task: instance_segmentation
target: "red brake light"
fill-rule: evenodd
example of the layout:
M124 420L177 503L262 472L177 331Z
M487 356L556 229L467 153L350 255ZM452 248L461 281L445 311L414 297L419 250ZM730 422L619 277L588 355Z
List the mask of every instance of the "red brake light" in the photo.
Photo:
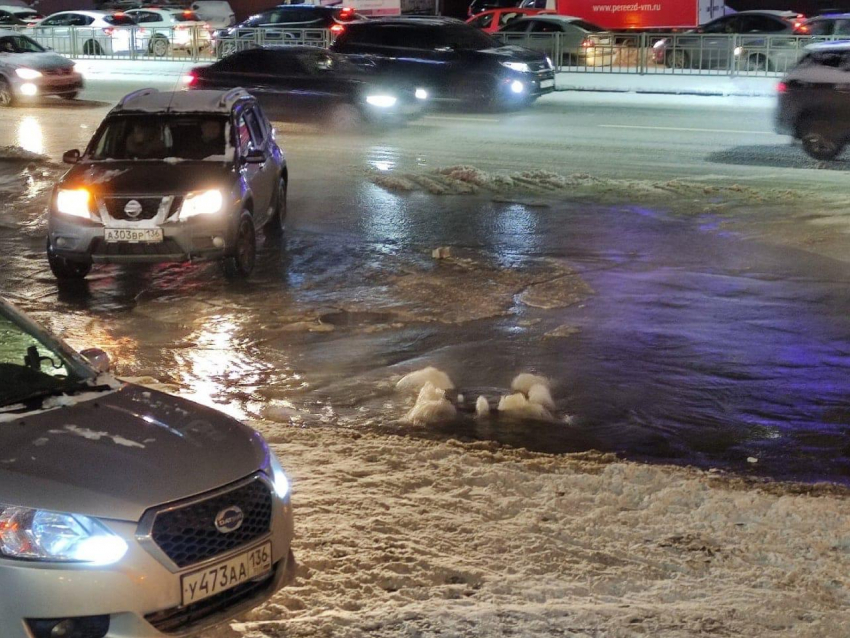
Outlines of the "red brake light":
M343 25L337 24L335 24L330 27L330 31L335 34L339 34L343 32L345 28Z
M124 17L125 14L122 12L116 12L114 15L114 17Z
M183 81L185 85L189 86L195 83L197 79L197 77L195 73L189 73L183 76Z
M788 88L788 85L784 82L779 82L777 85L777 91L779 94L783 94L787 92Z
M192 15L192 12L188 10L184 11L183 12L183 16L188 17Z
M350 7L345 7L341 9L340 15L343 17L349 17L354 11L354 9Z

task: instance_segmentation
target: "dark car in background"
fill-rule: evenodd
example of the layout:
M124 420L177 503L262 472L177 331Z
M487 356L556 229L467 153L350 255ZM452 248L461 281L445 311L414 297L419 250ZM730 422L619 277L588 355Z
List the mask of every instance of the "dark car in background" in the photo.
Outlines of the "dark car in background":
M655 63L678 69L734 69L744 71L783 71L795 63L800 54L797 36L809 36L808 29L803 16L791 11L744 11L716 19L692 31L659 40L654 46Z
M211 65L194 69L188 77L189 88L225 90L242 86L255 96L267 114L272 118L286 121L321 120L342 128L353 128L362 123L401 122L420 115L427 100L427 92L405 82L392 82L353 64L344 57L321 48L290 46L252 49L236 53Z
M335 37L344 31L347 25L366 20L351 8L304 5L281 5L255 15L240 23L213 33L215 51L218 57L223 57L240 50L262 46L280 44L326 46L328 35Z
M810 46L796 67L780 82L776 120L777 131L800 140L804 149L811 157L821 160L832 160L839 156L850 141L850 41L821 43Z
M335 52L343 54L356 64L374 66L379 73L411 82L427 91L432 100L459 102L485 108L503 108L528 104L541 96L554 90L554 71L551 61L542 53L516 46L504 46L492 37L469 25L453 20L438 18L425 19L385 18L351 25L339 36L331 48Z

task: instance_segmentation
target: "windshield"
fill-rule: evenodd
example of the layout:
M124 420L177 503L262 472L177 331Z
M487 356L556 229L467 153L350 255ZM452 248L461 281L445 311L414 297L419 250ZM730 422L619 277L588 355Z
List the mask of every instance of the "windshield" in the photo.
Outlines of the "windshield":
M15 404L29 397L65 390L71 390L92 376L90 371L72 361L36 335L35 331L27 326L16 316L0 305L0 406Z
M493 48L501 46L498 42L483 32L473 27L467 25L459 24L439 29L440 46L449 47L459 50L481 50Z
M106 121L89 148L89 158L93 160L162 160L166 158L174 158L191 160L222 159L226 150L225 134L227 129L227 117L222 115L185 115L140 114L114 117Z
M7 36L0 38L0 53L29 53L44 52L46 49L30 38L22 35L15 35L13 36Z

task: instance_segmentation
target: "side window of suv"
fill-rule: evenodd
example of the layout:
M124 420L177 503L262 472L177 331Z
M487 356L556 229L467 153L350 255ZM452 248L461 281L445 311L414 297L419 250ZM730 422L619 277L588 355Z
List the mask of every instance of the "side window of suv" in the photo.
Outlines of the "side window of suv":
M850 35L850 19L844 19L836 22L834 32L835 35L843 35L845 36Z
M261 123L252 106L244 111L244 119L248 127L251 140L251 146L256 149L264 147L265 141L265 132Z
M62 15L56 15L48 18L43 21L40 26L52 27L55 26L66 26L68 22L69 15Z
M243 111L243 114L239 116L236 129L236 143L239 156L244 157L247 155L251 144L251 133Z

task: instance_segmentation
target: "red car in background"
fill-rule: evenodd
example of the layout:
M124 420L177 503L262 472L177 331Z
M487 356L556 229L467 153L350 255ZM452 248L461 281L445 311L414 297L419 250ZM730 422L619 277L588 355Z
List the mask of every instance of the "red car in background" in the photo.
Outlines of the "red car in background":
M467 23L488 33L494 33L498 31L507 24L516 19L541 14L551 14L556 12L543 9L509 7L491 9L478 14L468 19Z

